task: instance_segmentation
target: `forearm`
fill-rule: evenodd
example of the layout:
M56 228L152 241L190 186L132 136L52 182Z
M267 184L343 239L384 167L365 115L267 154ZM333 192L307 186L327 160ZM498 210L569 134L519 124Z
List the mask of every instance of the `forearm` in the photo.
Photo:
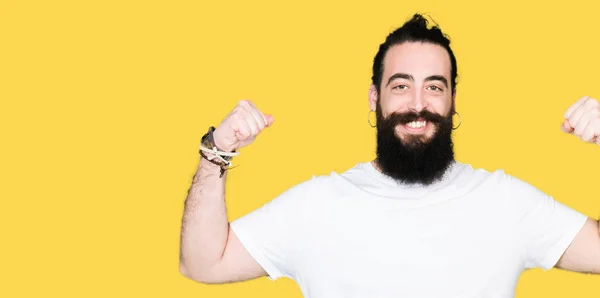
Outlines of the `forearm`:
M227 242L229 226L224 198L225 194L225 182L226 174L220 178L220 168L202 158L186 198L181 229L180 269L184 275L192 278L201 276L209 271L222 257Z
M600 274L600 220L596 220L595 222L597 226L598 237L595 239L599 240L597 242L598 244L596 254L597 258L596 259L596 264L595 268L592 273L596 274Z
M596 222L598 226L598 239L600 239L600 219L598 220L596 220ZM596 273L600 274L600 263L599 261L598 272Z
M563 269L576 272L585 273L600 274L600 230L599 221L591 218L588 218L582 229L571 243L559 261L556 267Z

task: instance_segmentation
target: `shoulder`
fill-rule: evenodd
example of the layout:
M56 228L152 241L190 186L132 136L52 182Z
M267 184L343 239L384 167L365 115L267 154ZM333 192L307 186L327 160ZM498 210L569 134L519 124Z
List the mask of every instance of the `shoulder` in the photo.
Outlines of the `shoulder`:
M326 173L313 175L310 180L305 182L311 185L311 187L324 187L334 185L338 183L351 183L364 180L368 175L368 162L359 162L351 165L351 166L339 169L332 169Z
M509 206L511 210L529 210L536 207L553 201L553 198L532 183L523 178L502 169L488 170L479 169L477 171L480 176L485 177L482 189L491 196L502 201L504 205Z
M469 181L486 183L490 186L514 192L515 191L520 191L524 189L530 190L534 187L527 182L511 174L500 168L494 169L479 167L475 167L470 164L457 162L456 165L457 179L469 180Z
M495 200L500 200L511 205L535 204L541 200L547 199L548 195L529 182L510 173L504 169L500 168L493 169L473 166L469 164L457 162L455 168L454 173L449 183L449 187L467 192L472 192L478 195Z

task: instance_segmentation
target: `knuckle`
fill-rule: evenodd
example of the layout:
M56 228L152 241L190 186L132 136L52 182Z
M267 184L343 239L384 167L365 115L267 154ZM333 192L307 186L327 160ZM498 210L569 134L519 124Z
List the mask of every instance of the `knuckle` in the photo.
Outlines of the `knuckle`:
M257 108L253 106L249 106L248 109L250 112L256 115L258 112Z
M247 124L246 118L244 117L243 113L237 113L234 117L235 122L239 124L238 125Z
M585 107L589 108L594 107L598 104L598 101L596 99L592 98L588 98L585 103Z
M235 120L239 120L241 117L243 113L238 109L237 108L234 112L233 114L232 112L231 118Z
M240 128L238 132L240 136L245 137L247 137L249 134L249 130L248 128L244 126L240 126Z
M238 109L238 115L242 117L245 117L248 113L247 109L242 106L241 105Z
M244 109L240 106L239 105L237 106L233 109L232 114L231 112L232 117L236 117L240 114L243 113Z

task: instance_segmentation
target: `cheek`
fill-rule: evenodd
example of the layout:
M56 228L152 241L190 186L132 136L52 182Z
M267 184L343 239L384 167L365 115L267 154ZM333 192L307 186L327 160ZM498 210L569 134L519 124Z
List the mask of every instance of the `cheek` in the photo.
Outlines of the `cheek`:
M382 102L380 106L382 110L383 116L386 117L391 114L395 112L404 112L408 110L408 107L406 101L399 98L387 98L388 100Z
M436 113L440 115L446 116L450 114L452 102L451 99L440 99L436 100L432 100L430 106L431 110Z

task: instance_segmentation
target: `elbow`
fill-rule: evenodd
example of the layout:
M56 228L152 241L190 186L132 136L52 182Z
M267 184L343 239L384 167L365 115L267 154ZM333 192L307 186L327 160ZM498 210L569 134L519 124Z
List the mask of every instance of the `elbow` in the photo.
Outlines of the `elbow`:
M180 262L179 265L179 272L185 277L192 280L200 283L204 283L205 278L204 275L199 272L199 270L193 270L188 267L182 262Z
M219 282L213 277L211 275L208 271L209 270L193 270L185 266L184 262L180 262L179 265L179 272L185 277L196 282L204 284L218 284Z
M184 264L180 260L179 265L179 270L180 274L181 274L185 277L189 279L194 279L190 272Z

